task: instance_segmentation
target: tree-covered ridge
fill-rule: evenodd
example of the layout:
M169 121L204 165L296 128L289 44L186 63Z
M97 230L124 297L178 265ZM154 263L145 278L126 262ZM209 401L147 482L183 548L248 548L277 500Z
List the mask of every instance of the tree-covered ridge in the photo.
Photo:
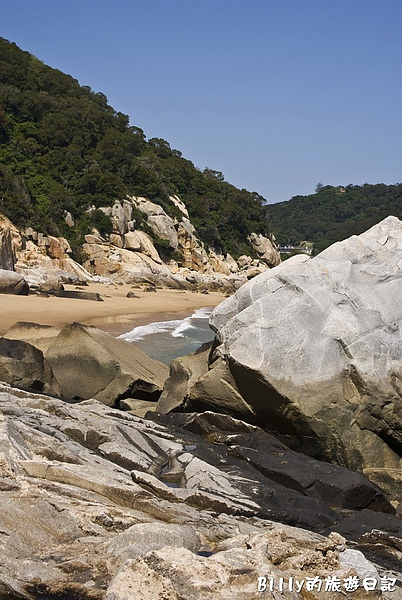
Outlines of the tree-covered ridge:
M278 243L296 245L305 239L314 242L315 250L320 251L333 243L347 238L353 235L359 235L389 215L393 215L402 219L402 184L390 185L380 184L372 185L366 184L362 186L347 185L346 187L318 186L316 193L308 196L297 196L288 201L270 205L271 226Z
M177 194L185 201L192 221L202 239L217 250L237 256L251 250L247 245L247 236L252 232L267 233L267 211L262 196L238 189L224 181L221 173L208 169L202 172L163 139L154 138L147 141L140 127L130 126L128 117L109 106L105 95L82 86L70 76L47 66L35 57L0 37L0 210L20 226L30 225L43 233L66 236L77 247L90 226L95 224L107 231L109 223L97 212L87 213L89 207L107 206L129 194L144 196L162 205L169 214L174 215L177 210L168 199L168 195ZM65 210L74 217L75 227L70 229L64 221Z

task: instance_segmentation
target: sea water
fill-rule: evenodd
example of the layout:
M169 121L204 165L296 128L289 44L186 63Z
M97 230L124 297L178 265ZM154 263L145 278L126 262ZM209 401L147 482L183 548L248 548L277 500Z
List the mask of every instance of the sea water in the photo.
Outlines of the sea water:
M209 317L213 308L202 308L197 310L190 316L180 320L175 320L154 322L146 325L136 327L130 331L118 337L134 344L142 350L149 356L162 362L167 365L175 358L189 354L193 352L203 343L213 340L214 336L213 332L209 327Z

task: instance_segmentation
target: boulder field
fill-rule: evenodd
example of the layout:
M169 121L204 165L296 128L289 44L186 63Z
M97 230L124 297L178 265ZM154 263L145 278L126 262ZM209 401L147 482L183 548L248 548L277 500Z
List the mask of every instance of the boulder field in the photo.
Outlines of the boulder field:
M396 217L389 217L364 233L335 244L312 259L300 255L252 279L213 311L209 324L216 332L214 348L171 363L171 376L159 401L158 409L165 413L171 410L199 411L208 409L231 414L264 427L292 448L319 459L337 463L363 473L397 499L402 499L402 304L402 223Z
M213 311L211 322L217 338L191 355L174 360L169 370L134 347L95 328L74 323L61 329L17 322L0 341L0 398L0 600L238 600L343 600L402 600L401 441L401 317L402 223L392 216L364 234L336 244L313 259L297 256L251 280Z

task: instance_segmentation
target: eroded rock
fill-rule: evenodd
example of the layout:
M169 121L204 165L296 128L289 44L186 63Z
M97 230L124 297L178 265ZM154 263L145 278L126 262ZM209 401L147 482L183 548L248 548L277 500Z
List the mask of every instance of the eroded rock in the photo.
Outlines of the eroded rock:
M251 281L213 311L211 322L220 343L217 354L226 364L236 384L232 401L237 404L237 390L257 419L269 429L276 432L293 447L314 456L337 462L363 472L386 468L391 474L402 470L402 395L400 381L402 377L402 355L401 318L399 298L402 292L402 223L394 217L389 217L365 233L335 244L313 259L300 259L288 261ZM396 476L391 487L401 499L400 477Z
M13 271L6 270L0 269L0 294L4 294L29 295L29 285L25 280L23 276Z
M258 577L265 575L278 579L336 576L342 579L352 574L362 574L363 557L355 554L352 567L349 549L359 550L367 557L363 547L350 547L347 534L330 533L337 520L344 522L343 514L332 511L335 521L328 523L327 536L272 521L270 516L284 514L285 488L280 499L281 508L273 509L278 488L245 461L229 456L226 444L210 444L190 431L145 420L110 408L94 400L72 404L0 385L0 593L6 597L28 599L44 597L121 600L141 597L156 600L164 598L257 598ZM382 549L400 543L402 532L400 521L391 515L365 511L367 521L370 514L383 519L381 539L374 531L369 541L372 567L381 576L393 577L399 558L394 554L385 570L378 562ZM297 494L288 496L287 510L301 515ZM231 426L242 436L251 427L231 419ZM361 587L352 597L375 599ZM335 592L324 597L339 600L345 597L344 592ZM293 600L295 595L286 591L280 596ZM313 591L303 598L322 598ZM327 518L318 512L316 518L323 524ZM398 587L391 597L399 600ZM217 511L220 506L225 507L225 515ZM264 597L279 597L277 592Z
M168 373L167 367L161 363L150 358L132 344L115 338L94 327L74 323L64 327L48 348L45 353L61 386L63 398L72 401L95 398L109 405L114 405L118 400L128 397L146 400L157 400L159 396Z

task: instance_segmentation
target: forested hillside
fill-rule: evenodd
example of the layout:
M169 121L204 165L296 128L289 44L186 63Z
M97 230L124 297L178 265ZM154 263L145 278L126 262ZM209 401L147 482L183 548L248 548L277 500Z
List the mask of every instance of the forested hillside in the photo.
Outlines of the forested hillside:
M389 215L393 215L402 219L402 184L390 185L379 184L375 185L366 184L362 186L349 185L345 187L319 186L315 194L307 196L297 196L286 202L270 205L271 227L279 244L289 244L296 245L305 240L314 242L316 251L320 251L334 242L345 239L352 235L358 235Z
M163 139L146 139L144 132L138 127L129 124L129 117L112 109L105 95L81 86L70 76L47 66L35 57L0 37L0 211L19 226L30 226L45 233L65 236L76 249L91 226L96 226L103 234L111 230L110 219L98 210L87 213L89 207L109 206L127 194L144 196L162 205L168 214L174 215L177 210L167 198L176 193L186 203L191 219L201 239L216 250L236 256L245 252L250 253L246 238L252 231L267 234L267 212L263 198L256 193L238 189L224 181L221 173L208 168L201 171ZM64 219L66 210L73 216L75 227L68 227ZM139 215L142 227L147 228L143 215Z

